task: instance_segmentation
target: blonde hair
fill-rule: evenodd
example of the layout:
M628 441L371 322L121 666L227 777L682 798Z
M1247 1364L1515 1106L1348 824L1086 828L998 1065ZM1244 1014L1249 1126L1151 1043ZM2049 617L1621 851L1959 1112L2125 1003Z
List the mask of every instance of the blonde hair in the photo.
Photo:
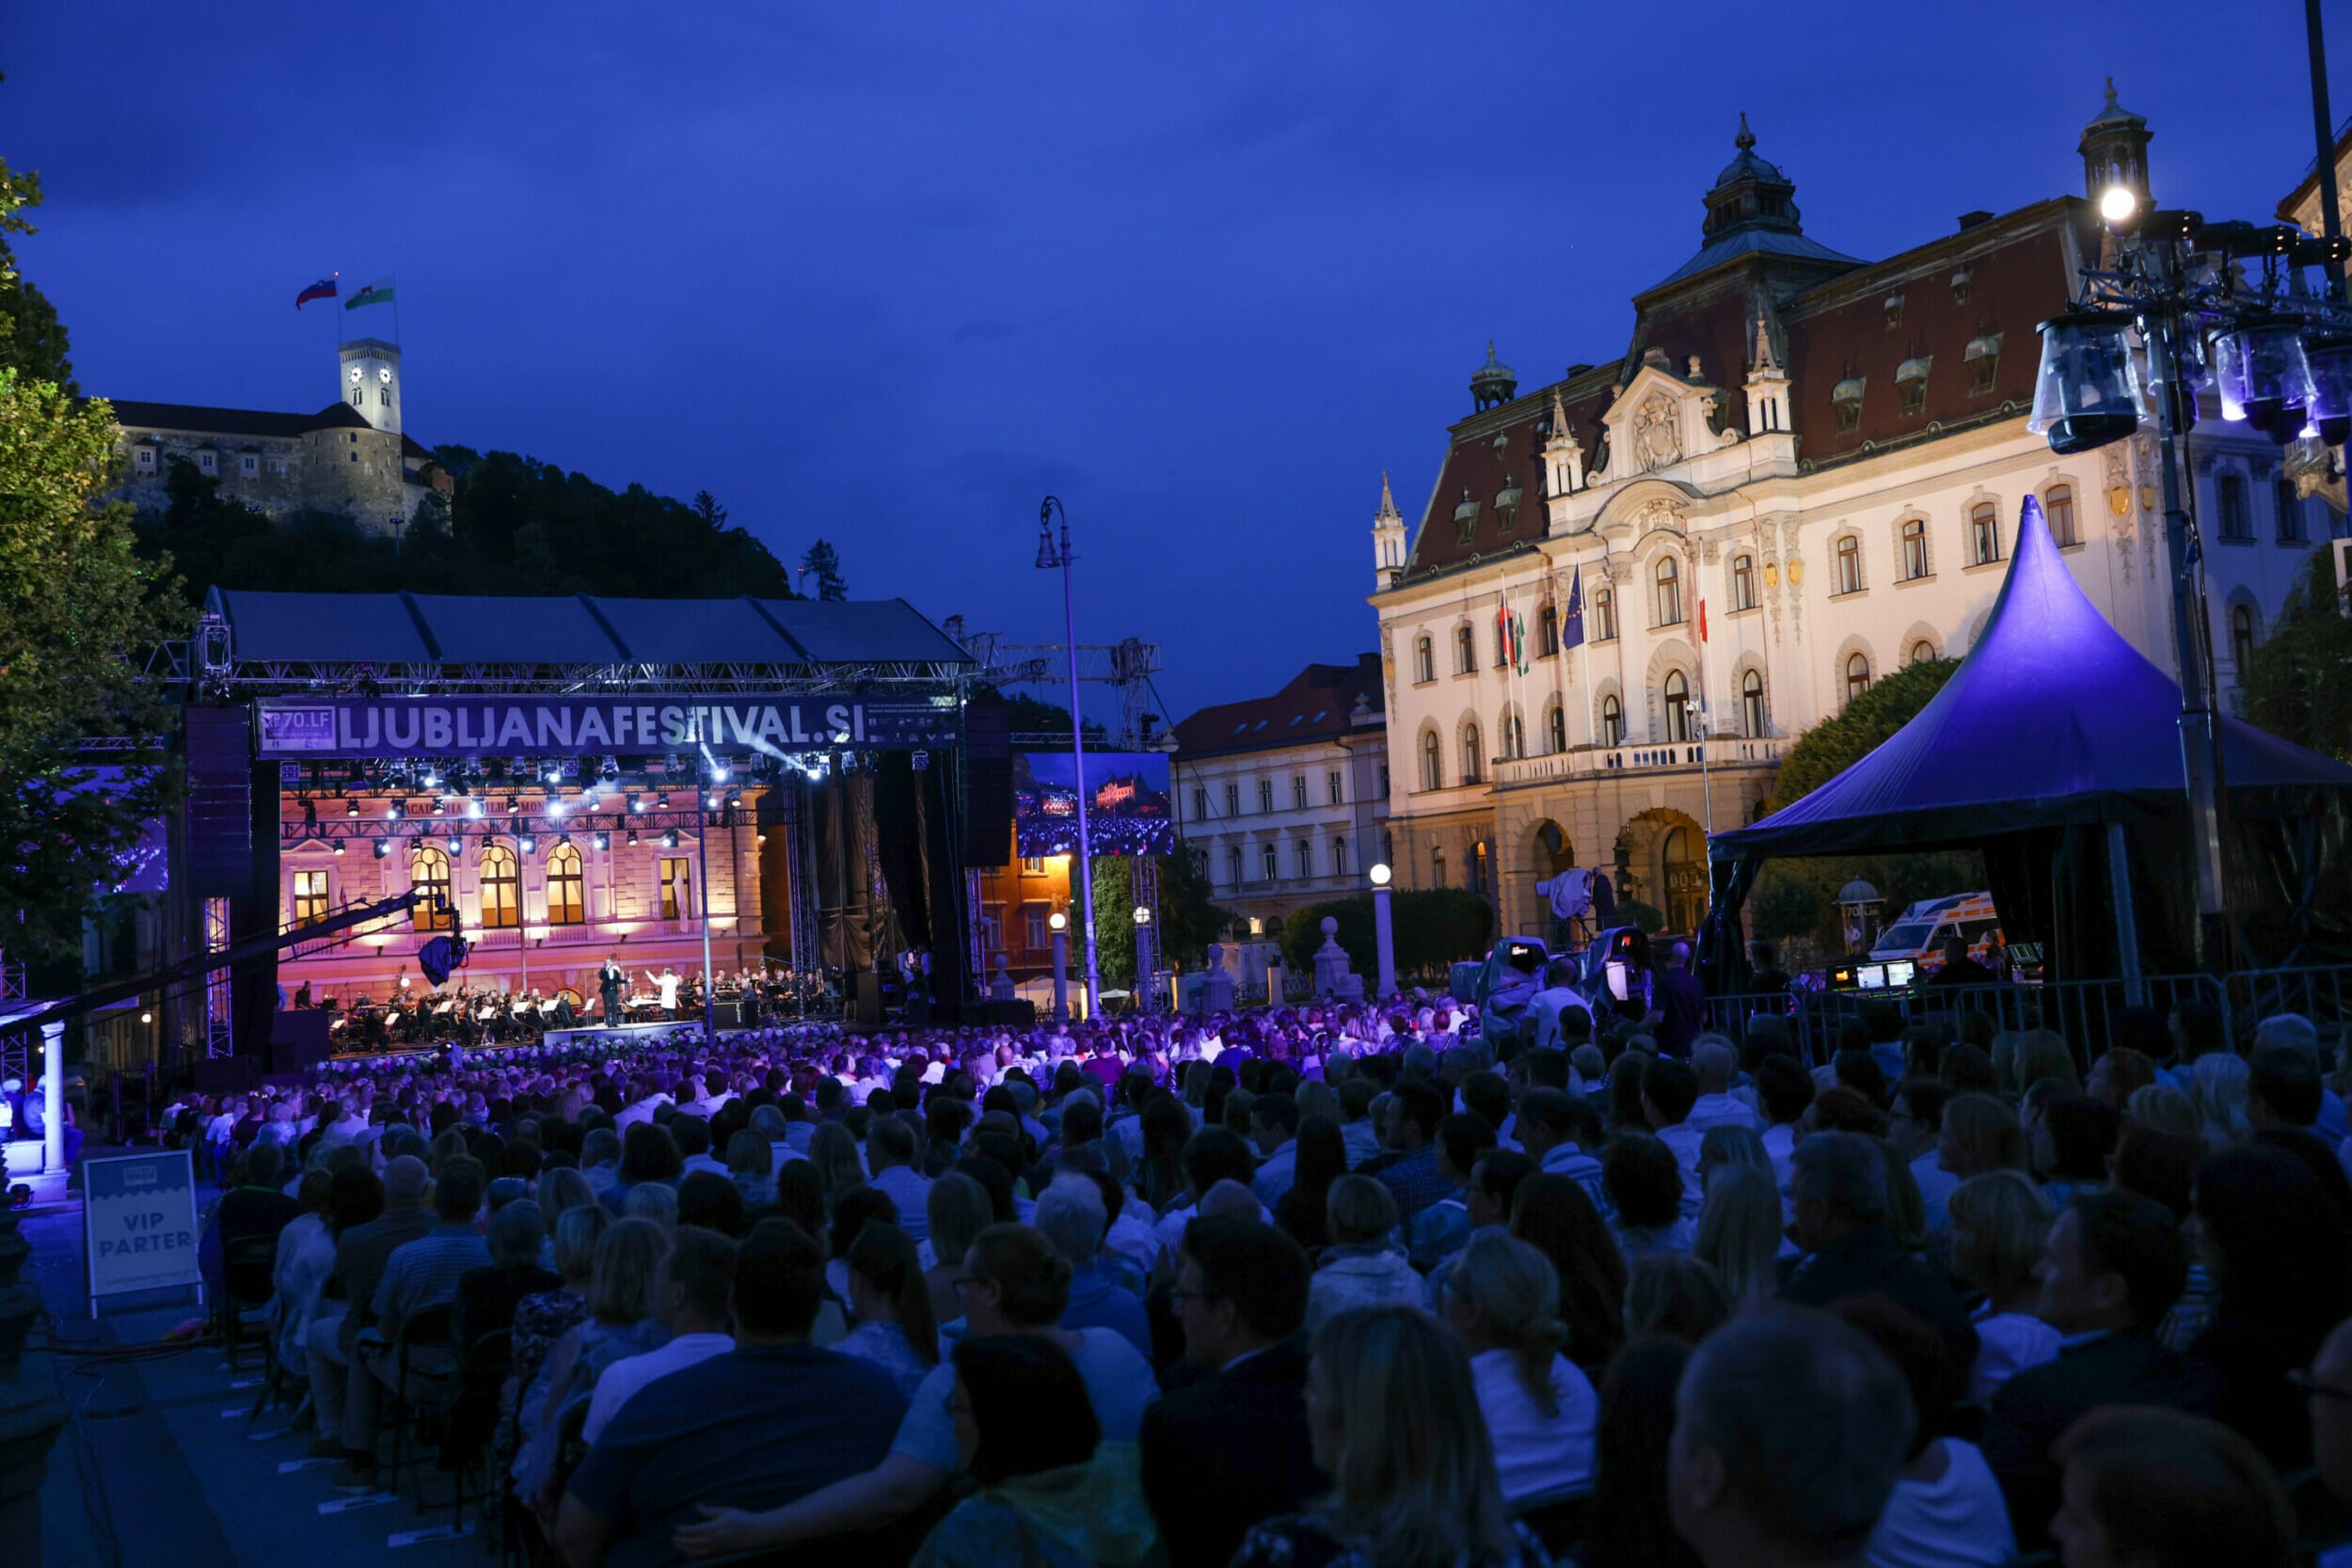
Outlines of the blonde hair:
M596 1196L587 1178L576 1167L560 1167L541 1173L535 1196L552 1235L563 1216L579 1208L598 1206Z
M2134 1090L2126 1100L2125 1114L2130 1121L2194 1138L2200 1136L2201 1122L2196 1103L2189 1095L2167 1084L2150 1084Z
M1722 1166L1712 1173L1697 1224L1694 1256L1712 1266L1735 1310L1771 1298L1777 1290L1777 1261L1783 1228L1783 1207L1772 1171L1738 1164Z
M1968 1179L1953 1191L1947 1201L1954 1268L1965 1280L1996 1297L2022 1288L2043 1255L2055 1211L2041 1188L2026 1176L2013 1169L1998 1169Z
M821 1123L812 1135L807 1155L818 1174L829 1212L848 1194L867 1184L855 1139L845 1126L838 1122Z
M1695 1344L1730 1317L1733 1303L1711 1265L1689 1253L1657 1253L1636 1259L1629 1273L1624 1310L1629 1340L1656 1333L1677 1338Z
M1521 1386L1547 1419L1560 1414L1550 1386L1554 1364L1567 1339L1569 1329L1559 1314L1559 1281L1550 1261L1533 1246L1506 1235L1487 1235L1471 1240L1445 1275L1447 1286L1464 1302L1476 1309L1500 1345L1512 1353Z
M2251 1140L2252 1132L2247 1111L2249 1070L2246 1061L2223 1050L2197 1058L2193 1068L2194 1088L2191 1096L2201 1117L2201 1136L2213 1152L2243 1146Z
M595 1258L602 1237L614 1221L599 1202L592 1202L564 1211L554 1225L554 1263L557 1271L569 1282L590 1278Z
M2005 1102L1991 1095L1968 1094L1954 1097L1945 1105L1941 1130L1960 1145L1976 1174L2003 1169L2023 1171L2027 1159L2024 1130L2015 1112Z
M765 1134L748 1128L734 1132L725 1150L725 1163L731 1175L771 1179L773 1172L773 1148Z
M986 1189L970 1175L951 1171L931 1183L925 1203L930 1238L938 1263L961 1266L974 1240L995 1220L993 1202Z
M588 1299L591 1315L605 1322L634 1323L649 1317L651 1286L657 1267L670 1247L670 1233L649 1219L631 1217L615 1221L596 1243Z
M1418 1307L1399 1305L1349 1310L1331 1317L1314 1335L1311 1373L1318 1391L1339 1418L1340 1445L1330 1466L1335 1488L1325 1505L1338 1536L1361 1543L1372 1568L1425 1568L1431 1564L1510 1560L1518 1546L1497 1476L1492 1444L1461 1342Z
M643 1219L658 1225L665 1233L676 1227L677 1197L676 1190L664 1182L649 1181L637 1183L628 1189L622 1202L624 1217Z
M1349 1174L1333 1181L1327 1198L1327 1216L1332 1236L1338 1244L1358 1244L1384 1240L1401 1222L1396 1200L1384 1184L1369 1177Z
M2021 1093L2030 1091L2037 1083L2051 1079L2079 1088L2081 1081L2075 1062L2062 1037L2048 1029L2038 1029L2025 1034L2018 1044L2014 1067L2017 1085Z

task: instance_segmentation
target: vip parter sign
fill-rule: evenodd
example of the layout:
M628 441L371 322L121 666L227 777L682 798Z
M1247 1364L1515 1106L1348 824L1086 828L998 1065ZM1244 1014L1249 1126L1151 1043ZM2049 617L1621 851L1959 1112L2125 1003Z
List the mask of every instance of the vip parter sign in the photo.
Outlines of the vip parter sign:
M628 694L514 698L271 698L258 703L260 751L264 757L375 758L490 756L702 750L736 754L803 749L899 750L952 746L958 741L957 709L953 698L841 701L777 695L713 697L702 694Z

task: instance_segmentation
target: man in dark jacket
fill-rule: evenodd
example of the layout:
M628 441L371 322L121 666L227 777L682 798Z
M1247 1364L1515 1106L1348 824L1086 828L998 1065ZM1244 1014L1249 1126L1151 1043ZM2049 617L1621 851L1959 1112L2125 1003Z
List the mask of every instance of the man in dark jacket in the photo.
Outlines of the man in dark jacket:
M1994 1397L1979 1446L2007 1496L2021 1551L2042 1544L2058 1499L2059 1470L2051 1458L2052 1445L2084 1414L2102 1405L2163 1405L2200 1415L2212 1414L2222 1397L2222 1378L2204 1364L2163 1348L2153 1332L2184 1290L2187 1255L2172 1215L2160 1204L2136 1194L2108 1192L2079 1196L2053 1226L2044 1258L2037 1269L2042 1290L2034 1313L2064 1336L2057 1358L2010 1376Z
M1185 1338L1184 1359L1207 1373L1168 1393L1146 1410L1139 1439L1142 1483L1175 1568L1225 1568L1250 1526L1297 1508L1329 1484L1314 1465L1305 1406L1307 1355L1295 1341L1306 1311L1311 1272L1304 1251L1280 1230L1252 1220L1203 1216L1185 1228L1173 1297Z
M1806 1256L1786 1280L1779 1297L1798 1305L1824 1307L1835 1301L1876 1293L1885 1295L1932 1327L1947 1345L1953 1367L1972 1366L1979 1343L1962 1299L1944 1270L1902 1247L1888 1228L1887 1152L1878 1141L1849 1132L1811 1135L1796 1148L1788 1181L1794 1214L1788 1234Z

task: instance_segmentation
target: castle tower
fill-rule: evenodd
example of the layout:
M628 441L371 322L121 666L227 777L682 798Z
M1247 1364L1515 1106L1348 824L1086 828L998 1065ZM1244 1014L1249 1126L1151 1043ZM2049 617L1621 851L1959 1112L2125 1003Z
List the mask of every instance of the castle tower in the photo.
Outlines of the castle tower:
M2111 75L2106 80L2104 110L2085 127L2078 149L2085 164L2086 196L2096 205L2105 191L2119 184L2135 191L2142 213L2154 205L2149 186L2147 146L2152 137L2145 119L2120 106Z
M1406 541L1405 523L1392 499L1388 475L1384 471L1380 504L1374 522L1373 531L1375 547L1375 591L1383 591L1393 586L1406 565Z
M339 395L342 401L361 414L374 429L396 436L402 432L401 406L403 392L399 369L401 351L397 345L373 337L349 341L340 347L341 370Z

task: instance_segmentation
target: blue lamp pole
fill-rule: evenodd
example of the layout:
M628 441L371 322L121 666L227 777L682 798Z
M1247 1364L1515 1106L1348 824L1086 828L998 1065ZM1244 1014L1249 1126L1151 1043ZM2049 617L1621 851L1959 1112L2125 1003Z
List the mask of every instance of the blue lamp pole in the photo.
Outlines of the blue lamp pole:
M1085 772L1077 646L1074 628L1074 592L1072 569L1074 563L1066 512L1057 498L1049 495L1041 505L1041 537L1035 565L1041 570L1059 569L1063 575L1067 647L1071 689L1072 745L1078 832L1078 865L1085 953L1084 981L1087 1017L1090 1021L1098 1016L1100 1003L1099 970L1091 870L1089 815ZM1057 515L1061 523L1057 542L1052 523Z

